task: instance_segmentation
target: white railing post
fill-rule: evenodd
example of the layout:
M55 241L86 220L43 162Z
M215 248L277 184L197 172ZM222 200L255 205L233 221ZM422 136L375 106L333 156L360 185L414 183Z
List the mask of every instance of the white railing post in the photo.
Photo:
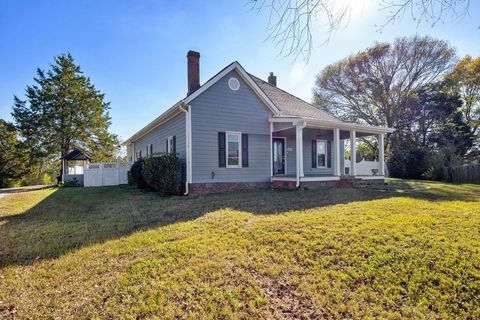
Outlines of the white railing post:
M355 130L351 130L350 133L350 146L351 156L350 163L351 161L350 170L350 174L351 176L355 176L356 174L356 132Z

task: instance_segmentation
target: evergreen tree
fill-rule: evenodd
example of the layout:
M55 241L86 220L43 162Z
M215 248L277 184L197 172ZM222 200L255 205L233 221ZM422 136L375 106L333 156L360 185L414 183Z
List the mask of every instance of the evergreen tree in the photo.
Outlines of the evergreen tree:
M452 72L446 77L446 81L453 91L459 93L463 103L461 110L463 119L469 126L474 138L473 146L466 155L465 160L470 161L480 161L480 57L473 58L468 55L459 61Z
M118 137L108 131L111 121L109 114L109 103L104 101L104 94L97 90L88 77L85 76L70 54L56 56L49 71L38 69L34 84L26 88L26 100L24 101L15 96L12 115L20 134L31 151L32 156L41 161L58 159L73 149L77 149L87 152L97 161L104 161L113 157L118 144Z
M0 187L7 187L18 181L28 173L29 173L29 158L26 149L18 137L18 135L14 125L0 118Z

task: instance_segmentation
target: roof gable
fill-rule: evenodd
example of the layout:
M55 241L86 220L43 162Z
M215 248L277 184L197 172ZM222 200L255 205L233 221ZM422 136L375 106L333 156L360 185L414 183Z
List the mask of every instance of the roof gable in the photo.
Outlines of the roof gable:
M256 83L239 63L235 61L223 69L210 79L198 89L184 99L183 98L183 103L188 104L197 97L207 90L225 76L229 74L231 71L235 70L242 79L257 95L273 113L277 115L280 114L280 110L276 106L264 92L260 88L257 83Z
M333 115L301 99L255 76L250 74L250 76L281 112L283 116L289 116L331 121L342 123L342 121Z
M60 158L60 159L65 160L90 160L92 159L88 154L77 149L74 149L67 154Z

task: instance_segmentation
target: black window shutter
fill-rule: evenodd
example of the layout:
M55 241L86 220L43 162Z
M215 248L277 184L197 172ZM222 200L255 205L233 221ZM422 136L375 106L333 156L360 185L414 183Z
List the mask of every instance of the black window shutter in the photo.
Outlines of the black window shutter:
M312 140L312 168L316 168L317 166L317 142L316 140Z
M166 147L165 152L168 153L169 152L168 145L168 137L166 140Z
M219 167L226 167L226 136L225 132L218 132L218 157Z
M248 167L249 165L249 158L248 149L249 151L248 142L248 134L242 134L242 167Z
M332 167L332 154L331 150L332 145L331 141L328 141L327 144L327 155L326 153L327 161L327 167L330 168Z
M176 136L173 136L172 138L173 148L172 146L173 152L174 153L176 153Z
M150 155L154 154L153 153L153 144L150 144Z

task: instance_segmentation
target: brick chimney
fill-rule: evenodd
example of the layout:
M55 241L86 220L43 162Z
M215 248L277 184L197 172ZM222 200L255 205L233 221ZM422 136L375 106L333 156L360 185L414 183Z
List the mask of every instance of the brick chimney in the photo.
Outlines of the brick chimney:
M273 72L270 72L268 79L268 83L276 87L277 85L277 78L274 74Z
M200 70L199 61L200 57L200 53L195 51L190 50L187 54L187 66L188 88L188 92L187 94L189 95L195 91L200 87L200 73L199 75Z

